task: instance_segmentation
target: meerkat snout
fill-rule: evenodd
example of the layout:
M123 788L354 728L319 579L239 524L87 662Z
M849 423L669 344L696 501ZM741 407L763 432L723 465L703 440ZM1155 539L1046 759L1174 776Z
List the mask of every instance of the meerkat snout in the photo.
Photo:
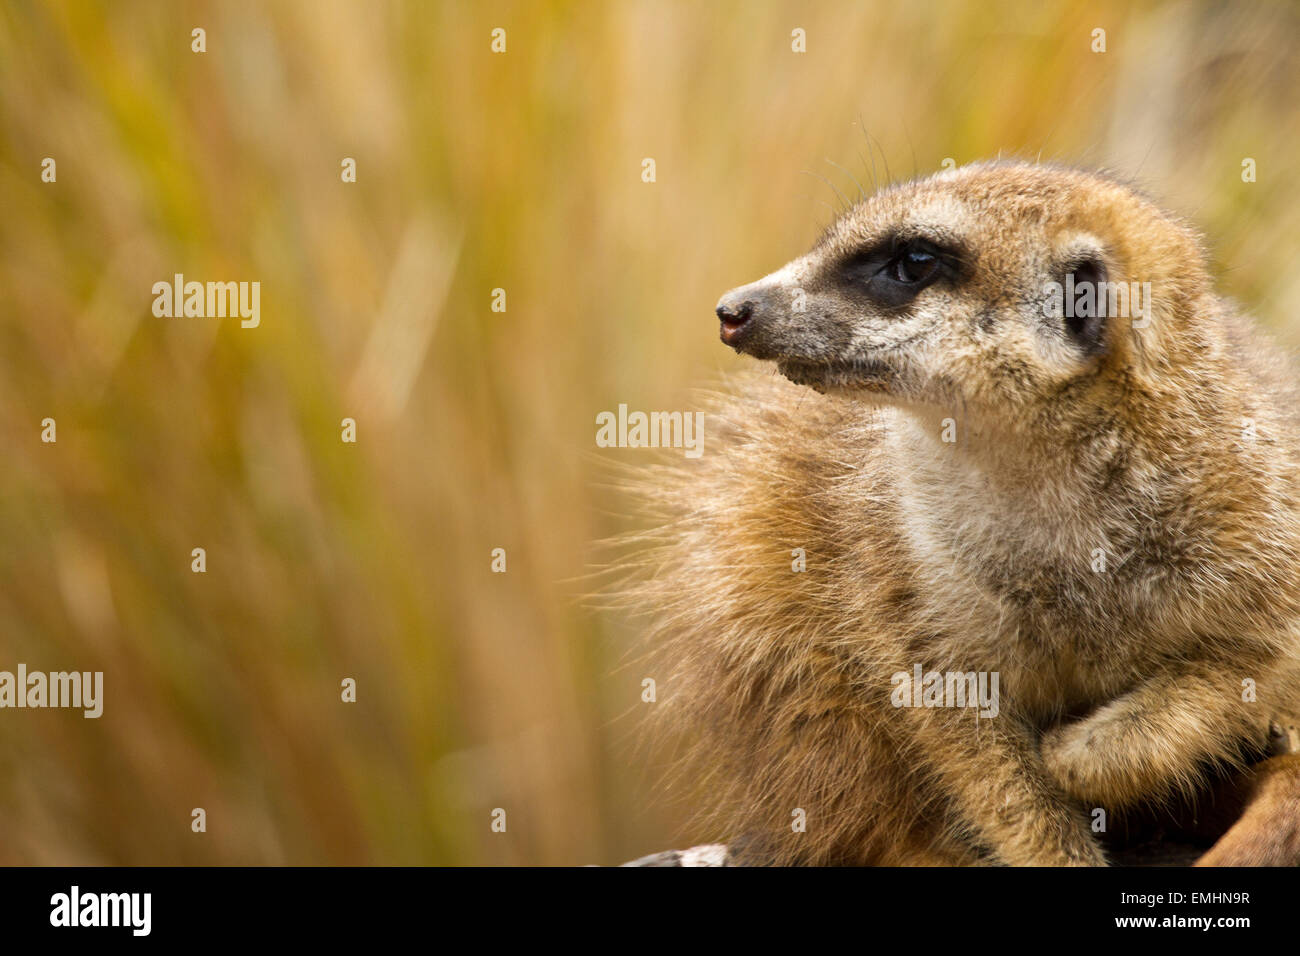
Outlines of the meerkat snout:
M852 350L853 323L845 320L843 306L818 282L813 270L815 263L811 255L797 259L776 272L727 292L719 301L715 311L720 323L719 336L722 342L738 352L757 359L776 362L783 373L794 379L790 366L829 367L847 358Z
M798 293L788 267L779 272L731 290L721 297L715 311L720 321L720 340L738 352L760 359L779 360L787 347L784 339L800 317L801 308L797 300Z
M731 291L723 296L716 308L715 312L720 321L720 338L723 343L738 348L743 337L745 328L753 314L755 302L743 296L744 289Z

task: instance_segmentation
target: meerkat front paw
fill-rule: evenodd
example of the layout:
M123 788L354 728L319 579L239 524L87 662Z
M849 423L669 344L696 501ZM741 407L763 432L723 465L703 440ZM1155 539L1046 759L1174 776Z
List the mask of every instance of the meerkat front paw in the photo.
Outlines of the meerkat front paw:
M1093 719L1052 728L1041 737L1040 752L1048 775L1071 801L1090 807L1117 807L1131 804L1154 786L1144 766L1141 754L1126 730L1127 725Z
M1106 856L1098 842L1071 812L1055 822L1050 831L1048 840L1032 854L1021 858L1010 858L1011 865L1085 867L1104 867L1109 865Z
M1076 810L1063 806L1051 808L1026 827L1034 834L1029 840L1014 846L1008 845L998 849L999 862L1010 866L1103 867L1109 864L1100 845L1089 831L1085 822Z
M1098 743L1092 727L1086 722L1057 726L1044 733L1041 739L1041 756L1049 775L1061 790L1073 800L1082 801L1097 800L1103 795L1098 792L1104 782L1098 778L1097 770L1100 764L1095 755Z
M1026 802L1011 791L990 804L991 821L1003 836L995 848L996 862L1010 866L1107 866L1107 860L1101 846L1091 832L1086 817L1056 794L1043 790L1038 801Z

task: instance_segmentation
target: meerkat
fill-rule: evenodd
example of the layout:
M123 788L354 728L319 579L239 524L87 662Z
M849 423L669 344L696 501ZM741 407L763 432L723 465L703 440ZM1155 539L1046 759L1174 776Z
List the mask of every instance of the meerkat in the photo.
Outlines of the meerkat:
M712 444L697 461L658 466L640 480L644 501L663 506L659 530L638 537L639 572L625 593L652 614L651 637L665 665L659 711L686 740L695 798L742 863L1104 865L1106 820L1195 798L1215 779L1265 758L1275 714L1300 712L1300 405L1289 365L1214 288L1199 235L1133 188L1102 173L1004 160L975 164L880 190L843 213L809 252L768 276L724 294L716 309L722 342L780 373L742 378L711 410ZM997 706L970 706L986 675ZM1294 790L1300 775L1293 764L1281 770Z

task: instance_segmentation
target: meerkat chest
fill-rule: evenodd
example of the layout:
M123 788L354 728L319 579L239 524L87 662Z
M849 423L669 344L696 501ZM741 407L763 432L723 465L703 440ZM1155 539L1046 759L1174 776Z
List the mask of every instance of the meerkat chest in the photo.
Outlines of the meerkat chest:
M1070 516L1025 502L1023 508L990 507L986 488L913 498L902 510L904 533L920 570L934 632L948 634L955 654L973 658L981 667L1002 669L1009 691L1019 686L1040 690L1055 703L1063 699L1085 702L1122 685L1141 664L1151 645L1143 636L1148 621L1135 613L1131 581L1116 571L1124 556L1117 558L1116 532L1107 526L1115 519L1102 508Z

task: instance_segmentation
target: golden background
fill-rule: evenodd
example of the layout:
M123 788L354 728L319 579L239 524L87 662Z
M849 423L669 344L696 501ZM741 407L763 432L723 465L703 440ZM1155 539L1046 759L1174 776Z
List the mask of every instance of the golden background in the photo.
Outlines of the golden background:
M599 540L627 525L607 467L648 461L652 451L595 449L595 414L606 409L690 409L690 389L743 362L717 343L716 298L801 254L858 185L1003 154L1113 167L1206 229L1222 285L1292 347L1300 336L1297 10L1287 3L228 3L3 3L0 20L0 670L104 670L105 716L89 721L75 711L0 710L0 864L612 863L715 836L682 828L683 806L663 801L637 748L642 673L625 662L636 628L583 602ZM188 279L261 282L261 327L243 330L236 319L153 317L151 284L180 272ZM493 547L508 550L508 573L489 572ZM357 444L340 442L341 418L358 420ZM358 703L340 702L342 678L358 680ZM342 158L357 159L358 182L340 182ZM507 53L490 52L492 28L507 29ZM58 443L40 442L44 417L57 419ZM42 158L57 159L57 183L40 181ZM508 810L507 833L490 832L494 807ZM193 807L207 810L207 833L190 832ZM191 572L192 548L207 549L207 573ZM1242 158L1257 160L1258 182L1242 183ZM492 289L507 290L507 313L490 311ZM641 182L642 158L656 159L657 182ZM792 29L807 31L807 53L791 52ZM192 28L206 29L206 53L191 52ZM1106 53L1091 51L1093 29L1106 29Z

